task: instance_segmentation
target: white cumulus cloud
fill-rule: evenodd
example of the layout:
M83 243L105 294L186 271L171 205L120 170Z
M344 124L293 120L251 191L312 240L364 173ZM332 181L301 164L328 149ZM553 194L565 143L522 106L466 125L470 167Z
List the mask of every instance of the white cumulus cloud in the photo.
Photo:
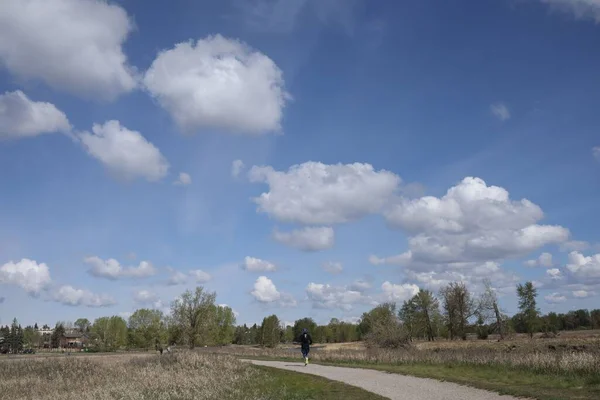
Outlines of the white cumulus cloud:
M313 307L318 308L331 309L335 309L335 308L347 311L351 310L356 304L363 304L372 305L376 304L370 297L363 294L361 290L353 290L345 286L333 286L329 284L321 284L310 282L305 289L309 300L312 302Z
M167 282L168 285L179 285L191 282L200 283L206 283L212 278L211 275L200 269L196 270L192 270L185 272L179 271L169 267L169 270L171 273L169 278Z
M133 26L125 10L118 5L99 0L3 0L0 9L0 62L7 70L20 79L42 81L55 89L68 92L88 98L112 99L123 93L131 91L137 85L134 71L128 64L122 46Z
M600 146L599 146L592 148L592 153L595 159L599 161L600 161Z
M500 120L503 121L510 119L511 115L509 110L505 104L503 103L495 103L490 106L490 109L493 115Z
M584 256L581 252L574 251L569 253L568 260L566 267L574 279L582 283L590 283L595 282L600 283L600 254L596 254L591 256Z
M588 291L584 290L577 290L572 292L573 297L578 298L585 298L589 296L590 294Z
M254 289L251 293L256 300L262 303L276 303L284 307L293 307L297 304L295 299L289 294L280 292L276 287L272 280L264 276L259 276L254 284Z
M103 260L95 255L84 259L85 263L91 266L90 274L94 276L111 280L116 280L122 278L142 278L152 276L156 274L155 268L148 261L141 261L138 266L123 267L116 259L112 259Z
M70 131L71 127L66 115L52 104L47 102L31 101L22 91L18 90L0 95L0 138L20 138L31 137L46 133L61 132L65 133Z
M90 155L98 160L114 175L127 180L140 177L150 181L156 181L162 179L168 172L169 164L158 148L144 138L139 132L130 130L120 125L120 121L113 120L105 122L103 125L93 124L92 133L84 132L78 134L79 139Z
M545 296L546 303L547 302L553 304L557 303L561 303L566 301L566 297L565 296L558 293L552 293L552 294Z
M425 264L468 262L502 260L507 258L521 256L550 244L559 244L568 240L570 234L566 227L536 224L545 216L540 207L525 198L519 201L511 200L507 191L499 186L487 186L483 179L467 177L459 184L449 189L445 195L440 198L429 196L411 200L401 199L392 207L385 212L385 216L391 226L400 228L412 235L409 239L409 250L397 256L386 258L371 257L372 263Z
M382 297L384 301L388 301L397 303L405 301L411 298L419 292L419 287L414 284L394 284L386 280L381 286L382 292Z
M553 258L552 254L545 252L538 257L538 259L528 260L525 263L526 266L531 267L539 267L537 266L549 268L548 267L553 267Z
M135 302L141 304L146 304L153 303L157 301L158 301L158 297L155 293L148 290L138 290L134 292L133 297Z
M83 306L92 308L97 307L107 307L116 304L116 300L112 297L106 294L96 294L90 291L82 289L76 289L69 285L64 285L57 289L53 296L54 300L68 306Z
M277 266L271 262L254 257L246 256L242 264L242 268L248 271L255 272L271 272L277 270Z
M37 296L43 290L49 286L51 282L49 267L44 263L37 263L36 261L25 258L16 263L11 261L5 264L0 267L0 283L5 284L9 284L18 286L25 290L29 295Z
M196 283L204 283L208 282L211 278L211 275L202 270L198 269L199 270L193 270L189 271L189 275L194 279Z
M312 252L324 250L333 247L335 240L335 236L333 228L329 227L304 227L306 228L290 231L292 232L282 232L275 230L273 236L275 240L288 246L307 252Z
M146 73L143 80L147 89L183 130L189 131L200 128L214 128L253 135L257 135L280 130L284 106L289 96L285 90L282 72L270 58L239 41L226 38L220 35L214 35L204 39L176 44L174 48L160 52Z
M356 220L367 215L380 212L390 201L398 191L401 180L396 174L383 170L377 171L369 164L360 163L327 165L319 162L308 162L290 167L288 171L277 171L269 166L253 166L249 172L250 182L263 182L269 185L269 191L254 199L259 211L284 222L292 222L310 225L326 225Z

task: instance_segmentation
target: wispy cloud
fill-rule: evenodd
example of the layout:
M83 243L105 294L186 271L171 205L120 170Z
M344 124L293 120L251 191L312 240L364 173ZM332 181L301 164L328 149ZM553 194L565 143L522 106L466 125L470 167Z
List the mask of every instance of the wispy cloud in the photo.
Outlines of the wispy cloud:
M511 114L509 110L505 104L501 102L491 104L490 109L493 115L497 118L502 121L505 121L511 118Z

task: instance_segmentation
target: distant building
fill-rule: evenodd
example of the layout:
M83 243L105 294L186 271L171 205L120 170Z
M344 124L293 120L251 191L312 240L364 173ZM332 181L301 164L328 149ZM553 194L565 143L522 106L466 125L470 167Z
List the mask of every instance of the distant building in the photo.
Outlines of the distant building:
M70 332L62 335L60 342L60 347L67 349L80 349L86 347L89 341L87 335L77 332Z

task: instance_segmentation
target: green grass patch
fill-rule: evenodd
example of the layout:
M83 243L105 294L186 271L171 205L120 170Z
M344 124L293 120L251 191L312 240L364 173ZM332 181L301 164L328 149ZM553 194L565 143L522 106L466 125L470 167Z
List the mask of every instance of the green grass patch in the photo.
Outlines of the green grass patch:
M329 362L312 361L313 364L371 369L400 374L446 381L514 396L543 400L569 400L573 399L590 400L600 399L600 371L597 379L591 379L587 377L551 375L520 369L512 369L501 367L457 364L445 365L423 364L408 364L396 365L376 364L365 362L345 362L341 361ZM274 358L264 357L246 357L242 358L278 361L298 361L297 357Z
M346 400L350 399L357 400L382 400L386 398L350 385L316 376L302 373L261 366L253 366L266 373L269 378L253 385L253 389L263 393L273 393L273 400Z

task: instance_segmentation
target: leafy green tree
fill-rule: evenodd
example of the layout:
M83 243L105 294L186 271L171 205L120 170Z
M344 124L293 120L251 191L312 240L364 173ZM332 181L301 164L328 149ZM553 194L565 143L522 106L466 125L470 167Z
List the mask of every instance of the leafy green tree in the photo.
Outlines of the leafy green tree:
M27 326L27 327L23 329L23 343L24 347L29 348L37 347L39 344L41 336L40 333L31 326Z
M59 348L62 336L65 334L65 329L63 324L61 323L57 323L51 336L51 348Z
M435 339L433 322L436 314L439 314L439 301L434 297L433 293L427 290L421 289L419 291L411 300L414 304L417 318L417 322L424 330L428 341L434 341Z
M217 333L215 342L217 345L221 345L232 344L235 330L235 325L236 319L233 311L230 307L226 306L217 306L215 314L215 319L216 331Z
M293 328L294 339L299 338L304 328L308 329L312 336L316 333L317 328L317 324L312 318L306 317L295 321ZM312 339L316 342L315 338Z
M272 315L264 318L260 328L260 342L261 346L273 348L279 344L281 336L281 330L280 321L276 315Z
M295 340L293 326L286 326L285 331L284 338L284 342L287 343L291 343Z
M153 347L162 345L166 340L166 328L163 319L163 314L160 310L142 309L138 309L133 313L129 319L128 326L131 333L131 339L133 346L146 349L147 350Z
M8 340L9 345L11 353L15 354L20 352L23 348L24 338L23 330L19 324L16 318L14 318L11 326L9 335Z
M418 318L417 313L417 307L414 301L411 299L403 302L403 303L399 312L399 318L401 322L402 322L407 334L408 340L412 341L413 337L419 334Z
M91 325L90 321L86 318L80 318L75 321L74 325L76 328L80 333L84 333L88 332L91 326Z
M518 304L521 312L526 331L532 339L538 325L539 313L536 302L537 290L530 281L523 284L517 284L517 293L519 300Z
M127 344L128 334L127 323L121 316L113 316L111 317L102 317L95 320L91 328L91 331L97 339L99 345L103 350L112 351L119 349Z
M184 292L181 297L172 302L171 309L172 317L175 323L179 325L183 336L190 348L194 348L199 340L206 340L209 336L214 320L210 318L215 306L216 293L205 292L202 286L196 288L194 292L188 291Z

